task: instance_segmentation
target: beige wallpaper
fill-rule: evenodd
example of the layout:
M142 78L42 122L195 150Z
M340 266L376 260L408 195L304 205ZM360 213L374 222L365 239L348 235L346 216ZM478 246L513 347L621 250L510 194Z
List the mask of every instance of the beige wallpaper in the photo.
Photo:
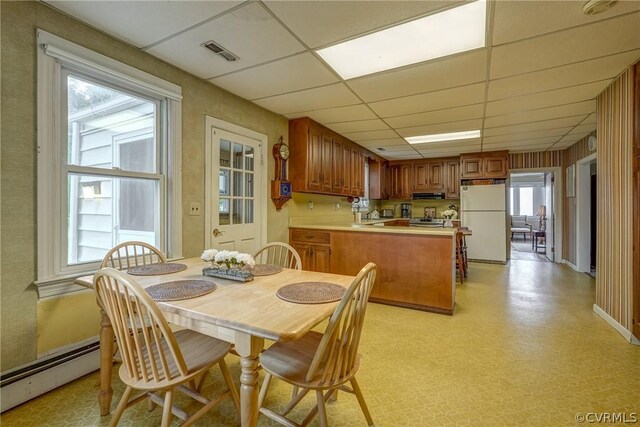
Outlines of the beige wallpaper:
M94 321L91 314L76 311L74 319L59 315L58 311L74 312L77 302L71 297L57 299L56 304L42 302L45 306L39 307L36 293L30 284L36 279L36 28L40 28L139 69L177 84L183 88L183 211L187 211L190 200L204 203L204 127L206 114L268 135L270 148L281 134L287 139L288 129L287 120L110 37L39 2L13 2L1 1L0 5L1 25L2 108L1 127L2 134L1 161L1 258L0 286L2 306L0 322L1 342L1 372L35 360L39 351L55 345L81 339L93 331L78 335L72 328L37 328L40 324L81 324ZM183 255L188 256L200 255L204 242L204 218L185 215L183 219ZM288 207L277 213L270 201L268 207L268 240L287 240ZM273 178L273 159L267 155L269 180Z

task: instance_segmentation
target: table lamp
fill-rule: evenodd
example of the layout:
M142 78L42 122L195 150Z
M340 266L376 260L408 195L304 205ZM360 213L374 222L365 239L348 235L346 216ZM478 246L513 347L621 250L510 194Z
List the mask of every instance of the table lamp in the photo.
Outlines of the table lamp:
M537 211L535 215L539 217L539 230L545 230L545 226L546 216L546 206L544 205L540 205L539 209Z

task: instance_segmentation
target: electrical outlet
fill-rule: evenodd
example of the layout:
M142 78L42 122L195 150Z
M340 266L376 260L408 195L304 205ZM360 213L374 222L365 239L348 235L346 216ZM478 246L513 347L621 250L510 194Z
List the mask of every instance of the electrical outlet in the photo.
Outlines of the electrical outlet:
M196 202L191 202L190 205L190 216L200 216L200 203Z
M335 205L335 210L339 210L341 206L340 207L340 202L337 202Z
M309 210L313 209L314 203L313 205L313 201L308 201L308 204L307 205Z

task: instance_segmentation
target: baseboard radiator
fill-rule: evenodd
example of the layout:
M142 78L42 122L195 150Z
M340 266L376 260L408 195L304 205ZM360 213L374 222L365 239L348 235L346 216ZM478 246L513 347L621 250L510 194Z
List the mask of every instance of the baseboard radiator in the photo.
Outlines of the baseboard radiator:
M94 371L98 370L100 365L99 348L99 342L96 341L58 355L43 359L2 374L0 378L0 412L3 412Z

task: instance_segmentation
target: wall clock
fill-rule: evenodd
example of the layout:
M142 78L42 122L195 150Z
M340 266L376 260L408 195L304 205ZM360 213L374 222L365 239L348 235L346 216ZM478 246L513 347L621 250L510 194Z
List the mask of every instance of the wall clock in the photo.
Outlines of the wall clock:
M587 141L587 144L589 151L594 151L597 147L597 138L593 135L589 137Z
M283 142L283 138L281 135L277 144L275 144L272 150L272 153L275 160L275 178L271 183L271 197L276 207L279 212L284 204L291 199L291 182L287 180L287 161L289 157L289 147Z

